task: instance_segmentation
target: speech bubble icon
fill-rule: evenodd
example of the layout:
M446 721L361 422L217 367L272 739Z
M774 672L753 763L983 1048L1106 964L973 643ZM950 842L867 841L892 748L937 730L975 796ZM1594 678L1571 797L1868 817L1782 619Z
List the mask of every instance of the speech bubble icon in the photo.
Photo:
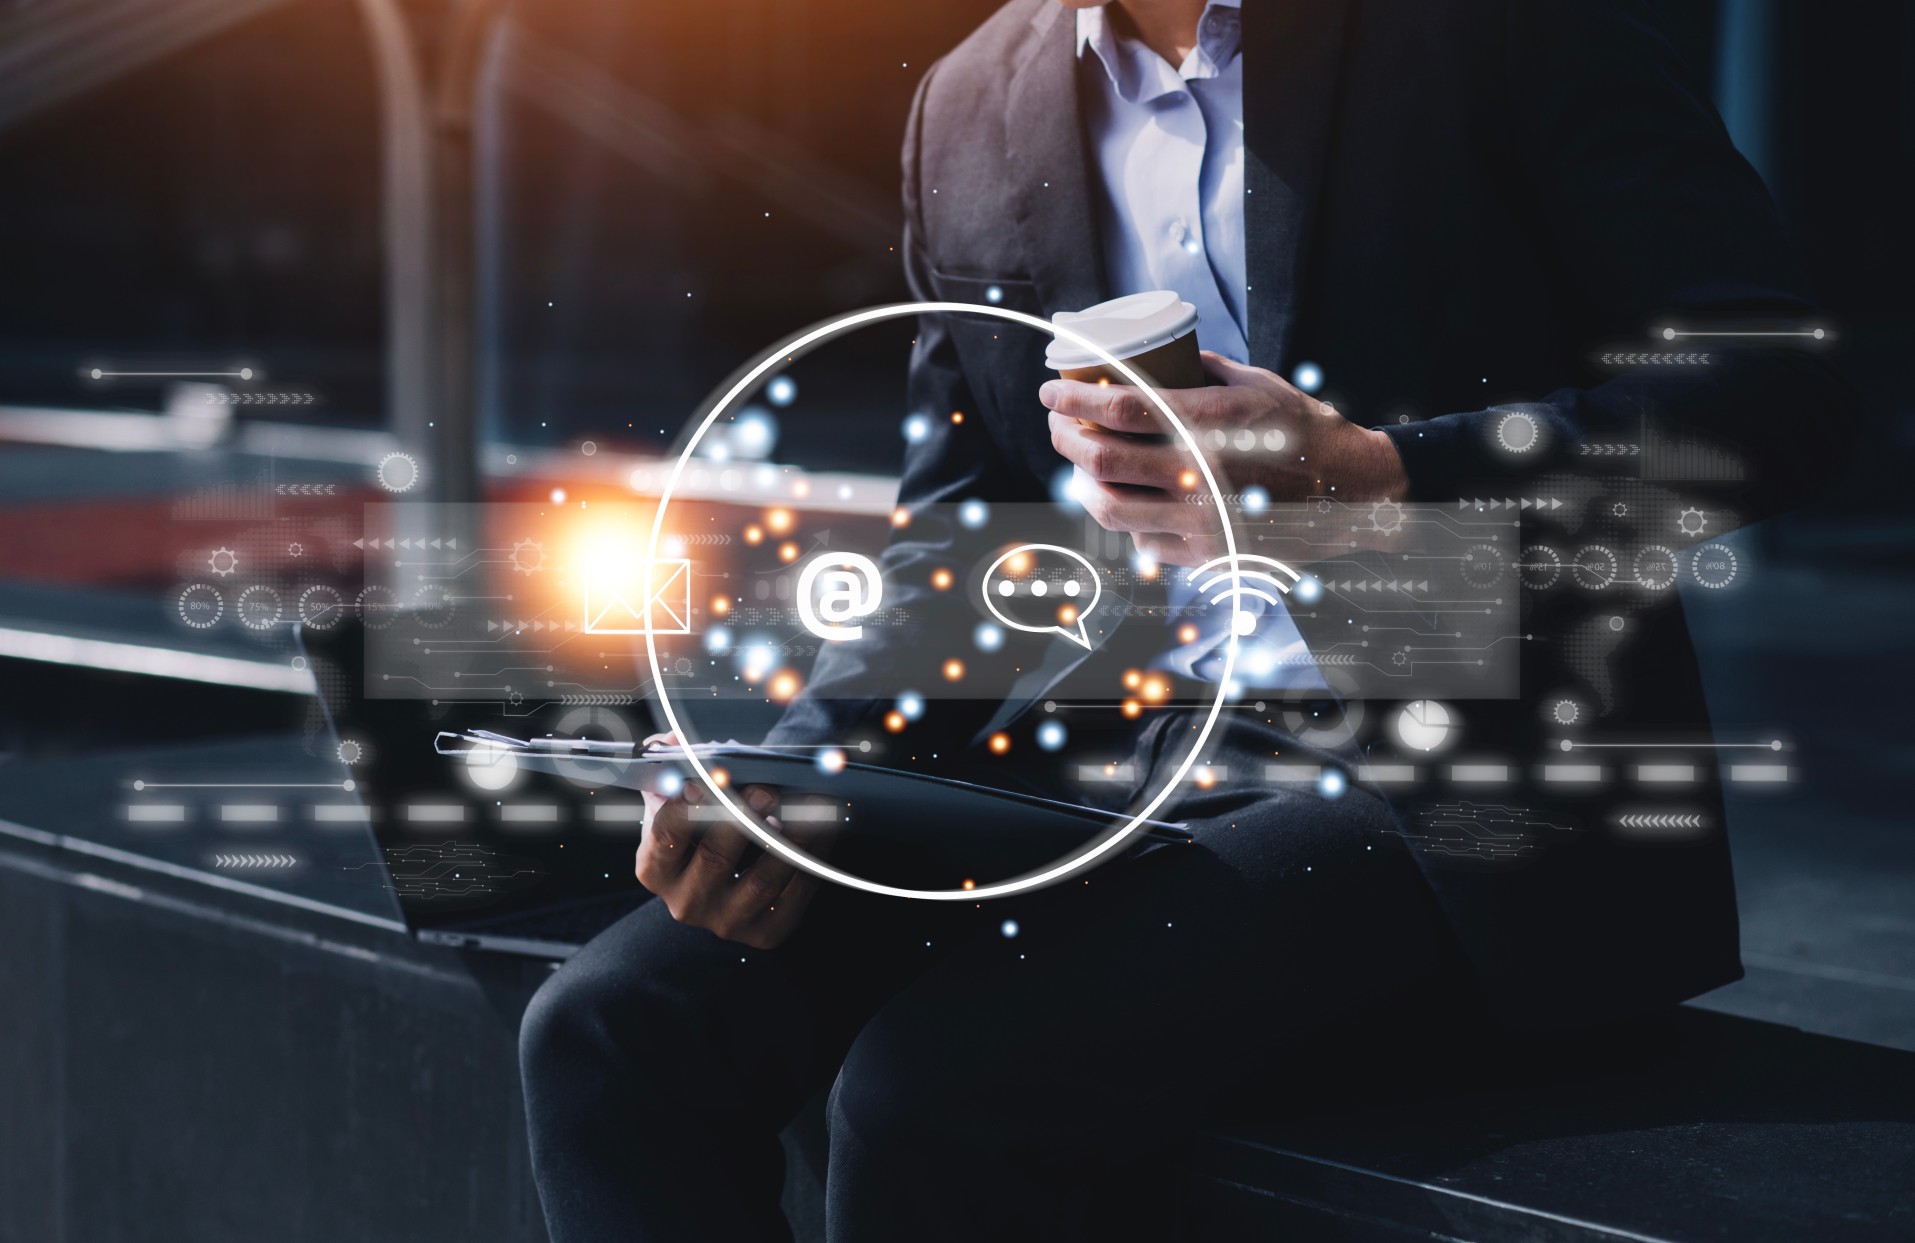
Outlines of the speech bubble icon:
M1047 544L1023 544L1005 551L987 568L982 581L982 597L987 610L1008 628L1031 633L1056 633L1088 649L1093 646L1084 624L1101 597L1101 581L1091 560L1071 548ZM1071 563L1061 570L1055 563L1060 559Z

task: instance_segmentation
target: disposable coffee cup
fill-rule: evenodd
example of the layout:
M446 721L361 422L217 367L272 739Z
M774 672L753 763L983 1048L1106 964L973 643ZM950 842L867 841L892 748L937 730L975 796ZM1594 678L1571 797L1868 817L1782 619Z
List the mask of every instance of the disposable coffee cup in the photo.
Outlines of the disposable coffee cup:
M1160 290L1127 295L1075 312L1058 312L1051 322L1083 335L1143 375L1156 388L1202 387L1207 381L1199 353L1196 331L1198 316L1196 308L1173 291ZM1046 363L1064 379L1091 382L1129 383L1121 373L1109 367L1091 350L1061 336L1054 336L1046 352Z

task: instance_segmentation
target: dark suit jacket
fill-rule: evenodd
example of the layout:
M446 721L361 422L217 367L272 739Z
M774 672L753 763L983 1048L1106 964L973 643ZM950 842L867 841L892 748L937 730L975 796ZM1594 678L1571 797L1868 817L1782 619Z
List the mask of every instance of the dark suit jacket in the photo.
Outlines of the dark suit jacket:
M1850 396L1813 351L1715 348L1713 365L1615 371L1594 359L1665 324L1798 323L1809 316L1771 201L1655 28L1626 5L1565 0L1248 0L1243 11L1250 361L1286 375L1303 358L1320 363L1338 409L1393 436L1420 501L1544 494L1556 474L1602 461L1576 452L1589 439L1636 440L1645 413L1667 434L1706 438L1741 455L1748 468L1742 483L1685 486L1685 494L1721 517L1725 504L1751 520L1822 488L1846 459ZM1677 1001L1739 977L1735 906L1719 797L1699 795L1709 833L1678 843L1643 844L1614 831L1626 785L1577 799L1534 783L1498 795L1576 831L1520 866L1481 869L1422 854L1423 867L1498 1011L1518 1025L1564 1026ZM981 303L995 285L1005 306L1046 316L1105 298L1078 94L1073 20L1054 0L1013 0L925 76L904 145L905 263L916 297ZM1040 337L979 317L926 317L909 369L912 409L974 413L960 426L942 419L907 459L901 502L1043 501L1059 464L1034 392L1045 378ZM1681 610L1671 590L1608 659L1604 737L1706 734L1705 700ZM1571 668L1565 638L1603 606L1591 593L1561 592L1526 604L1522 700L1468 703L1472 744L1499 749L1527 772L1544 759L1536 696L1588 682ZM828 652L779 734L835 738L901 687L921 682L906 644L871 653ZM928 597L926 565L965 565L974 554L954 523L916 521L885 557L889 599L908 608ZM1526 456L1494 450L1494 403L1533 402L1547 438ZM979 722L945 711L941 746L959 746ZM1406 795L1397 810L1412 825L1419 796Z

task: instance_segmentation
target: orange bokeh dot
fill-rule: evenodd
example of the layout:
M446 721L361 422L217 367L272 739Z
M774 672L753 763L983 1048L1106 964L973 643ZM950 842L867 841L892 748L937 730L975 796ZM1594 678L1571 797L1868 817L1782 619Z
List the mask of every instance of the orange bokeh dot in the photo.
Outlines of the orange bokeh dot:
M783 535L791 531L795 524L794 514L789 509L781 508L774 508L767 512L765 521L769 529L774 533Z
M796 543L788 541L780 546L778 553L780 560L787 563L796 560L801 551Z
M1179 476L1180 485L1186 489L1193 489L1197 486L1199 479L1198 473L1193 470L1185 469Z
M1135 669L1125 670L1122 679L1122 684L1127 689L1134 690L1142 683L1142 674Z
M749 524L744 528L743 535L744 541L749 545L757 546L766 538L763 528L756 524Z
M995 755L1004 755L1011 749L1011 740L1007 733L999 732L992 735L988 741L988 749Z
M786 670L778 673L770 679L767 689L768 696L775 702L787 702L801 690L802 682L796 673Z
M1142 697L1151 702L1160 702L1167 698L1168 692L1168 686L1162 679L1153 677L1145 681L1142 688Z
M1121 705L1121 713L1127 719L1135 720L1141 715L1142 706L1136 699L1125 699Z
M902 733L907 725L907 720L901 712L893 710L887 713L883 719L884 726L890 733Z
M1198 628L1195 624L1187 623L1179 627L1177 634L1180 643L1187 644L1196 642L1200 633Z
M934 588L941 591L949 589L955 579L949 569L941 567L933 571L930 581Z
M894 528L902 529L911 523L911 515L910 510L902 505L894 509L891 515L891 523Z
M953 411L950 417L952 425L963 425L965 418L963 412L959 411Z
M728 615L733 603L727 596L714 596L711 602L711 610L713 614L720 616Z
M944 678L948 681L954 682L962 679L965 674L965 667L962 661L954 658L944 662L942 671Z
M1067 626L1073 625L1078 620L1078 610L1074 604L1062 604L1057 611L1057 615L1060 625Z

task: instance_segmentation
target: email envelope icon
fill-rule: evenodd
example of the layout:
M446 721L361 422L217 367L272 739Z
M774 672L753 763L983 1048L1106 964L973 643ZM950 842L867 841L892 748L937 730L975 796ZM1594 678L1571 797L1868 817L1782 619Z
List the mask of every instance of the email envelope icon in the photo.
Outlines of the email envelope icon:
M692 584L691 561L687 559L661 559L654 562L650 595L641 609L632 606L639 588L611 589L599 584L596 594L592 583L586 583L584 595L584 629L587 633L621 635L655 634L664 635L688 635L692 633Z

